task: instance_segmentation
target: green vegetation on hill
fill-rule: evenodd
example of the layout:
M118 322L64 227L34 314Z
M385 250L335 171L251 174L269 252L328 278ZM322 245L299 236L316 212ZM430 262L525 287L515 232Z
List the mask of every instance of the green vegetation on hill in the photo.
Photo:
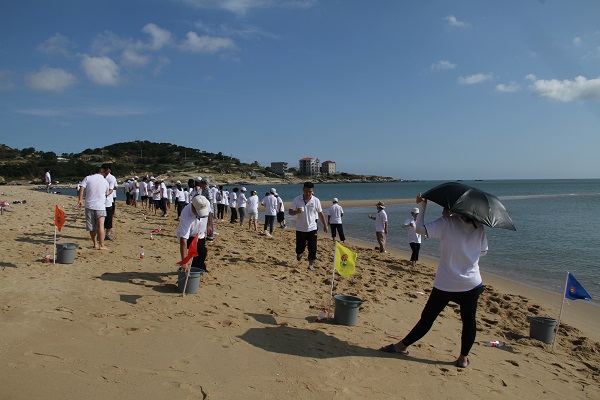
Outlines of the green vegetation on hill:
M74 183L93 172L96 167L103 163L112 163L114 175L118 177L153 175L176 174L187 175L201 171L201 175L232 175L249 181L257 177L282 178L273 173L269 167L263 167L256 161L251 164L243 163L238 159L220 153L216 154L200 150L167 143L155 143L147 141L135 141L114 144L94 149L86 149L80 153L64 153L58 157L54 152L38 151L32 147L19 150L0 144L0 182L13 181L30 181L36 183L42 182L46 167L50 168L53 180L63 183ZM389 177L365 176L346 173L339 173L332 177L322 177L317 180L358 181L389 181L395 179Z

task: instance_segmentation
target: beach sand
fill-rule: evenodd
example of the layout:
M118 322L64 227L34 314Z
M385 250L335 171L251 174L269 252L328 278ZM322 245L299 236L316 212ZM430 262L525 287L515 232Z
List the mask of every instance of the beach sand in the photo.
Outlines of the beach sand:
M405 252L378 253L372 244L349 242L348 246L359 253L357 272L350 280L336 276L334 293L357 296L366 300L359 313L356 327L313 322L317 314L328 302L334 246L328 235L320 234L318 270L309 273L304 262L295 261L294 231L278 229L271 239L227 222L218 222L216 240L208 245L208 273L202 276L199 294L182 296L176 291L178 251L173 211L167 219L150 215L144 220L140 210L118 203L114 243L108 242L111 252L94 250L84 226L84 216L74 208L75 198L35 192L28 187L3 186L1 201L27 200L27 204L11 204L0 218L0 383L1 399L164 399L295 399L536 398L600 399L600 345L591 338L599 332L598 308L579 301L566 306L555 351L548 345L529 337L528 314L557 317L560 297L492 277L485 278L488 285L479 302L477 338L470 355L471 365L464 370L453 366L459 350L461 326L457 307L447 306L427 336L411 347L409 356L389 355L376 350L403 337L418 320L433 282L436 260L424 260L411 269ZM74 264L43 264L45 246L52 248L54 207L57 203L66 212L67 221L57 241L79 243ZM505 340L505 347L486 347L487 340ZM149 241L149 233L161 224L164 230ZM145 246L145 259L139 260L140 246Z

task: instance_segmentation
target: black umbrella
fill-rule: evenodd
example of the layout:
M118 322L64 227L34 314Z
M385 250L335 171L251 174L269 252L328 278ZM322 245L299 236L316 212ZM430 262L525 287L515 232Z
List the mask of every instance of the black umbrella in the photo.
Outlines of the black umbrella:
M422 197L450 210L455 213L474 219L488 226L492 227L516 230L511 218L506 209L499 199L495 196L464 184L457 182L447 182L431 189L422 194Z

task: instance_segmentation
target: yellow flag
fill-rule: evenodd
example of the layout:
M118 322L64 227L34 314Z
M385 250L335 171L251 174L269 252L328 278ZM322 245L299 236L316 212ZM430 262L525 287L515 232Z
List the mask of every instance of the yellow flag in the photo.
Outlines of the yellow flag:
M343 246L338 242L336 242L335 269L342 276L348 278L354 274L356 269L356 265L357 253L353 252L349 249Z

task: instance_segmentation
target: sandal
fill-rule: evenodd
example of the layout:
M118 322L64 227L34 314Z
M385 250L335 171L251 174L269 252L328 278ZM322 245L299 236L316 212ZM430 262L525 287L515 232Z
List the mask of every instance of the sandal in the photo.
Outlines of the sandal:
M403 355L407 355L410 353L409 352L405 350L405 351L398 352L396 349L394 344L389 344L391 345L383 346L378 350L387 353L393 353Z

